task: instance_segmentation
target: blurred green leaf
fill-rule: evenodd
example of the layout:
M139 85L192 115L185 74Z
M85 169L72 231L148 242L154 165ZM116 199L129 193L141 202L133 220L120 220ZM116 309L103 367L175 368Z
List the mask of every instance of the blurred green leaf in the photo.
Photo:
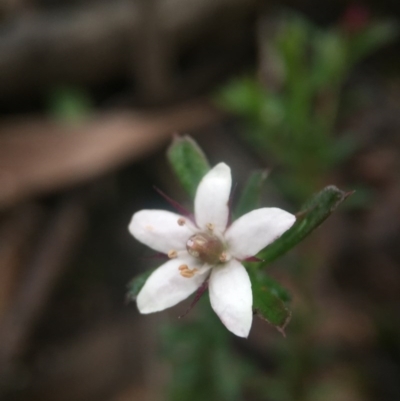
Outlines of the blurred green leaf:
M353 196L349 197L351 198L342 206L347 210L357 210L370 208L375 199L375 194L372 188L364 185L355 185L354 187L355 191Z
M387 21L372 24L352 38L351 38L349 46L349 56L351 61L355 62L379 49L381 47L393 40L398 36L399 30L399 25L396 23Z
M308 42L313 30L313 26L305 19L294 13L287 13L282 21L281 29L279 30L275 39L275 45L283 59L284 68L286 73L286 80L290 86L298 84L300 78L306 78L307 74L307 59L306 55L308 50Z
M236 79L223 88L217 95L215 99L217 104L221 107L227 110L247 117L258 118L266 95L265 91L259 83L251 77L242 77L244 78Z
M196 306L196 311L200 317L193 320L186 320L184 324L173 323L164 328L162 333L164 355L168 358L173 370L172 374L174 379L169 382L169 400L174 401L238 401L243 399L242 391L244 380L250 376L252 369L244 358L239 359L236 354L231 351L231 341L232 337L216 316L206 299L202 299Z
M332 143L330 149L330 161L332 166L342 163L350 157L357 150L358 144L356 140L354 135L348 133L336 138Z
M257 256L264 260L258 265L263 266L267 263L271 262L287 252L296 245L308 235L324 221L351 193L346 193L333 186L328 186L321 191L305 204L301 211L297 215L297 220L295 224L278 239L261 251Z
M287 308L283 300L279 295L284 291L282 287L277 291L277 283L273 284L273 280L266 276L265 274L261 274L253 269L248 269L249 274L252 286L253 298L253 308L257 315L278 328L283 333L286 326L290 320L291 313ZM286 300L288 296L286 292L285 296Z
M235 217L239 217L252 210L257 208L259 204L262 188L267 177L268 173L265 169L260 171L256 171L252 173L247 182L245 187L242 192L240 199L237 206L235 210Z
M184 189L193 197L194 197L198 185L204 175L209 171L210 167L206 157L201 149L195 141L190 136L176 137L167 152L168 159L176 175Z
M314 89L318 91L327 87L338 87L344 78L346 70L349 66L347 60L347 44L344 38L335 31L320 31L319 34L313 37L314 53L314 62L312 68L311 79Z
M354 63L383 46L398 35L398 25L392 22L370 23L358 31L351 34L344 32L341 23L332 29L320 29L299 15L289 13L283 16L277 25L274 33L264 39L278 61L281 71L279 85L268 85L268 80L260 84L255 78L245 77L233 81L220 91L217 100L220 105L244 118L245 128L244 138L259 154L266 155L274 163L289 167L287 171L295 171L296 179L291 178L286 172L287 187L294 183L295 188L289 192L300 193L299 187L305 187L304 193L309 193L310 186L314 191L324 174L354 151L354 142L333 135L337 127L337 122L341 108L341 89ZM304 196L296 196L291 199L304 199Z
M68 122L75 122L80 121L89 115L93 109L93 105L89 96L85 91L78 88L58 88L51 93L49 101L49 113L57 119Z
M127 301L134 301L145 283L149 276L153 273L154 269L149 269L149 270L133 278L127 285L128 289L126 296Z

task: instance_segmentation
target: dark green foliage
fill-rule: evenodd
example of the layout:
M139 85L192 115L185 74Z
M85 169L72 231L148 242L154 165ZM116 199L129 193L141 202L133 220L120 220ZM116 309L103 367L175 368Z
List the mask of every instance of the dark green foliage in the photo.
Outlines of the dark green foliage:
M134 301L145 283L149 276L153 273L154 269L149 269L149 270L143 273L138 275L131 280L128 285L128 291L126 295L126 299L129 301Z
M169 401L238 401L243 399L243 381L250 376L252 370L249 364L232 352L231 335L225 328L208 305L204 298L196 307L198 318L190 321L190 316L185 318L185 324L174 323L166 327L162 334L164 344L163 351L171 364L173 380L169 381Z
M175 138L167 152L167 156L171 166L182 186L188 193L192 197L194 197L198 184L204 175L209 171L210 167L206 157L203 152L194 140L187 136Z
M259 272L254 271L254 269L248 269L252 285L253 299L253 309L257 315L275 326L282 332L283 332L291 317L291 313L287 308L281 296L284 295L284 298L288 298L287 292L266 275Z
M244 124L243 135L245 140L264 158L274 165L283 167L282 171L272 174L271 178L286 198L296 203L305 201L320 185L328 171L351 155L356 146L355 140L345 133L341 135L335 134L341 105L341 90L355 63L391 41L397 36L397 26L390 22L370 23L357 32L349 33L340 24L334 28L322 30L297 15L289 14L280 20L275 33L268 36L263 44L268 51L261 70L265 69L270 72L262 83L251 77L245 77L234 81L219 92L216 99L220 106L242 117Z
M87 118L93 111L93 105L90 97L83 89L68 87L62 87L64 88L59 88L53 91L49 97L48 110L49 114L56 119L63 121L61 122L75 123Z
M235 217L239 217L252 210L256 209L259 205L260 198L263 186L268 175L267 171L263 170L261 171L254 171L248 180L246 185L242 192L237 206L235 209Z
M300 242L324 221L351 193L346 193L333 186L328 186L308 201L297 215L297 222L286 232L282 236L259 253L258 257L264 260L258 264L261 267L273 261L284 254Z

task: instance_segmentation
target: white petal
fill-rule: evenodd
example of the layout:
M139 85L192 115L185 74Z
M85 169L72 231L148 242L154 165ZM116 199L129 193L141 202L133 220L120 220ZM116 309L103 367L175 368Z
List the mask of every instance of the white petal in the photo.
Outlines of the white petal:
M231 332L240 337L247 337L251 327L253 314L252 309L252 296L251 283L247 272L240 262L234 259L224 265L214 267L211 274L209 285L210 300L212 307L223 323Z
M228 221L229 211L228 205L231 186L231 172L229 167L224 163L219 163L203 177L197 189L195 200L195 215L198 226L203 229L210 223L214 225L216 229L222 233L225 229Z
M160 210L143 210L134 214L129 225L129 230L134 237L139 241L153 249L160 252L167 253L171 250L182 250L186 249L186 242L193 234L192 222L186 220L185 225L181 226L178 224L178 220L181 216L171 212Z
M194 258L189 256L171 260L162 265L152 273L137 296L137 305L139 310L142 314L146 314L160 311L173 306L185 299L199 288L206 278L209 273L196 274L190 278L185 278L180 275L179 268L182 264L186 264L191 269L201 267Z
M252 211L242 216L232 224L226 232L225 239L229 248L229 252L238 259L244 259L256 255L259 251L279 237L293 225L296 219L294 215L278 208L260 208Z

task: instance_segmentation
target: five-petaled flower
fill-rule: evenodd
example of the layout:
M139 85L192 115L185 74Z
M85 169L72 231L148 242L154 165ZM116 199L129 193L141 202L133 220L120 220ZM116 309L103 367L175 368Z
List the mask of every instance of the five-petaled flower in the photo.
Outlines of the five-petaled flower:
M280 236L293 225L296 216L277 208L260 208L247 213L229 225L229 201L231 186L231 170L225 163L219 163L204 176L197 189L194 206L194 222L190 219L168 211L156 210L143 210L134 214L129 226L130 233L142 243L159 252L167 254L170 259L151 274L137 296L137 305L140 312L144 314L160 311L175 305L196 291L207 279L211 306L228 330L240 337L247 337L251 327L253 314L252 307L252 293L251 284L247 271L241 262L255 255L262 249Z

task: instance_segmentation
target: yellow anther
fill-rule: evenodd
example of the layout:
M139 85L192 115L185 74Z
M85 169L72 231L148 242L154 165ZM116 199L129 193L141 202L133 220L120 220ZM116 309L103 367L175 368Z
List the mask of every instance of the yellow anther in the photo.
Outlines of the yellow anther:
M209 231L213 232L214 228L215 228L214 224L210 223L207 223L206 226Z
M180 275L186 278L190 278L194 276L197 273L198 269L194 268L195 269L191 269L186 265L183 265L179 266Z
M180 275L186 278L190 278L194 276L195 273L193 271L189 270L185 271L183 271L179 274L182 274Z
M182 226L185 225L186 221L183 217L180 217L177 222L178 224L178 225Z
M170 250L167 255L168 255L169 258L172 259L177 257L178 255L177 256L177 251L175 250Z

